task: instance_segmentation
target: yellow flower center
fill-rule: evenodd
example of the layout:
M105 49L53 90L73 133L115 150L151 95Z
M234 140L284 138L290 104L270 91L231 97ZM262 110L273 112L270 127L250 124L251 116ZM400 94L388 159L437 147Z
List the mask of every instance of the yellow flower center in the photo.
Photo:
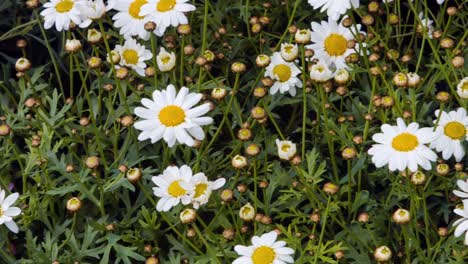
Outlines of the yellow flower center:
M57 3L55 7L56 11L60 13L64 13L68 12L73 8L74 4L73 0L63 0L58 3Z
M288 65L284 64L279 64L274 67L273 72L278 78L280 82L285 82L289 80L291 76L291 69Z
M129 64L136 65L138 62L139 58L138 54L135 50L129 49L128 49L124 51L122 55L126 63Z
M197 198L203 195L203 193L204 195L206 191L208 187L209 186L205 183L200 183L195 186L195 193L194 198Z
M256 249L255 250L252 255L253 264L272 264L275 259L276 254L272 248L267 246L261 246Z
M408 152L414 150L419 144L418 138L414 135L409 133L404 132L406 133L402 133L395 137L392 141L392 146L395 150L403 152Z
M185 121L185 116L186 118L185 112L181 107L174 105L169 105L160 110L159 117L161 123L167 127L173 127L179 125Z
M148 2L146 1L148 0L135 0L130 4L128 12L133 18L138 19L142 19L145 17L139 15L141 7Z
M165 56L161 58L162 63L165 65L169 63L171 59L171 57L169 56Z
M287 144L284 144L281 148L282 151L284 152L288 152L291 146Z
M0 218L4 213L2 208L0 205Z
M176 5L176 1L174 0L160 0L157 4L157 10L160 12L166 12L174 9L175 5Z
M444 132L446 136L450 137L452 139L457 140L461 139L465 136L467 131L466 130L465 126L461 123L459 122L453 121L448 123L447 123L444 128Z
M325 51L331 56L340 56L342 55L346 52L347 48L347 42L346 38L339 34L333 33L332 33L325 39L324 44Z
M464 82L461 88L462 88L462 91L468 91L468 81L467 81L465 82Z
M172 182L169 186L168 189L169 196L170 195L174 197L178 197L186 194L186 190L180 186L179 182L182 180L180 180Z

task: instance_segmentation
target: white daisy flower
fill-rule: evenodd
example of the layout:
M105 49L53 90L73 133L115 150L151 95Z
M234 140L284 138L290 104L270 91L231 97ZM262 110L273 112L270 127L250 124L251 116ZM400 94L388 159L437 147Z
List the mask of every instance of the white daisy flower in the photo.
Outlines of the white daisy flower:
M158 202L156 206L156 211L169 211L172 207L176 206L180 203L185 205L189 204L194 193L194 186L190 183L192 176L192 172L191 168L186 165L184 165L179 168L175 166L171 166L166 168L163 172L164 173L157 176L153 176L152 179L153 183L158 187L153 187L154 195L161 198Z
M321 8L320 12L324 12L326 9L327 13L328 17L329 17L334 20L338 20L341 15L345 14L348 9L355 8L359 7L359 0L308 0L308 3L315 9Z
M397 126L391 126L385 123L381 127L382 133L374 134L372 139L379 144L375 144L367 151L372 157L372 162L379 168L388 164L390 171L398 170L403 171L407 168L412 172L417 171L418 165L427 170L431 170L431 165L430 161L436 161L437 156L430 148L425 145L433 140L438 135L432 131L432 128L419 128L418 124L414 122L406 126L402 118L397 118Z
M465 78L461 80L459 84L457 86L457 92L460 97L464 99L468 99L468 77L465 77Z
M5 191L0 189L0 225L5 224L5 225L8 229L14 233L18 233L19 230L17 224L14 222L13 217L18 216L21 212L20 208L16 207L12 207L11 205L13 205L19 197L19 193L14 193L10 195L5 198L6 193L5 192Z
M348 48L347 42L354 39L352 28L346 28L340 23L329 18L328 22L323 20L321 24L314 22L311 23L312 30L311 37L313 44L307 45L306 47L315 51L314 59L315 58L327 64L329 67L338 69L349 69L349 66L347 65L345 60L348 55L355 53L360 53L359 49L359 45L356 45L357 52L352 48ZM361 25L357 23L356 27L358 31L357 33L360 34Z
M289 141L281 141L278 139L276 139L276 143L278 150L278 155L280 158L281 159L285 160L289 160L293 158L293 157L296 153L297 149L295 144L293 142Z
M155 32L156 35L161 36L163 35L167 27L171 26L175 27L181 24L188 24L188 20L184 13L196 10L196 7L186 2L189 0L148 0L146 4L142 6L140 13L141 16L148 16L150 20L154 22L157 26L157 30Z
M106 11L106 7L103 1L104 0L86 0L82 6L81 5L80 11L82 23L78 24L80 28L85 28L89 26L92 22L94 20L100 19L105 13Z
M51 0L44 4L45 9L40 13L44 18L45 22L44 24L44 28L47 29L51 28L54 24L57 31L68 30L70 27L70 23L72 22L78 25L82 23L80 12L81 8L85 4L83 0Z
M176 57L174 52L169 53L163 48L162 47L159 53L156 58L158 67L161 72L165 72L170 71L175 67L176 63Z
M311 67L310 76L310 77L313 81L320 82L325 82L329 80L334 77L334 73L329 69L327 65L319 61L319 62Z
M454 209L454 213L462 217L461 219L456 220L453 224L453 226L457 226L454 233L455 237L458 237L465 233L465 237L464 244L468 246L468 231L467 233L468 227L468 199L464 199L463 202L463 208L461 209L458 208Z
M420 12L419 14L419 18L421 22L422 23L418 26L420 27L426 31L427 33L428 38L432 39L433 38L432 34L433 35L434 28L432 24L433 24L433 20L427 19L424 16L423 12Z
M448 113L444 112L440 113L440 109L435 111L436 120L433 121L435 125L437 122L437 118L441 113L440 119L435 130L438 136L435 140L431 142L430 147L436 149L436 151L441 152L444 160L448 160L453 155L458 163L461 161L465 154L465 151L463 147L463 142L468 139L468 117L465 109L459 107L457 111L452 111Z
M173 85L169 85L166 90L159 91L157 90L153 92L153 100L143 98L141 101L144 107L139 107L135 108L135 114L144 120L139 121L134 124L135 128L142 131L138 137L138 140L142 141L150 138L153 144L163 138L168 144L170 148L177 142L191 146L195 143L194 138L198 140L203 140L205 136L204 132L201 126L213 123L213 118L203 116L211 109L208 103L192 108L196 104L201 100L203 94L195 93L189 93L188 88L182 87L177 95Z
M121 59L119 63L120 66L126 66L131 68L136 71L139 75L144 76L145 74L146 63L144 61L151 59L153 55L150 50L145 49L145 46L141 45L142 44L137 43L135 39L130 38L126 40L123 46L120 45L116 45L115 49L119 54Z
M149 21L148 17L140 15L141 7L147 3L147 0L116 0L113 4L113 9L120 11L111 18L114 20L114 26L120 29L120 34L124 36L126 39L134 36L138 36L144 40L148 40L150 36L150 32L144 29L145 24Z
M252 238L252 246L248 246L236 245L234 249L241 257L237 258L232 264L277 264L294 263L294 260L292 256L290 256L294 254L294 250L286 246L285 248L286 242L282 241L276 241L277 237L277 233L274 231L270 231L272 232L266 233L259 237L254 235Z
M296 76L302 72L298 68L294 63L285 61L282 57L279 52L275 52L271 58L271 63L266 67L265 76L270 77L276 81L270 89L270 94L274 94L280 90L280 93L284 93L288 91L293 97L296 93L296 87L302 88L302 81Z
M468 181L458 180L457 179L457 184L461 191L457 190L453 190L453 193L457 196L461 198L468 198Z
M222 187L227 181L223 178L218 179L214 182L208 181L208 179L204 173L196 173L192 178L190 183L194 186L194 194L192 198L192 202L194 209L198 209L200 205L203 205L207 203L213 190L216 190Z

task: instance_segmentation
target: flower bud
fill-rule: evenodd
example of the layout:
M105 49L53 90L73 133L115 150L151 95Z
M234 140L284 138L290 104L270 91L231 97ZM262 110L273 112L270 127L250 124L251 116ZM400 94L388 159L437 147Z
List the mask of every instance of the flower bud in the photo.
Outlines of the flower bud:
M323 187L323 191L328 194L332 195L338 192L339 190L339 186L331 182L326 183Z
M142 175L142 171L138 168L131 168L126 172L126 176L129 182L134 183L138 182Z
M441 102L444 103L448 102L450 99L450 94L447 92L443 91L436 93L436 99Z
M400 224L405 224L409 222L410 220L410 215L409 211L408 211L404 209L398 209L393 213L392 218L392 219L395 223Z
M251 113L253 118L258 120L261 119L265 118L266 117L266 113L264 108L257 106L253 108L252 107Z
M246 71L246 65L243 63L239 62L235 62L231 65L231 69L233 73L242 73Z
M263 54L256 56L256 65L259 67L266 67L270 64L271 60L270 57L264 54Z
M93 169L97 168L99 166L100 162L99 158L95 156L91 156L86 159L85 163L88 168Z
M116 70L116 77L121 80L125 79L128 76L129 72L127 68L123 67L122 67Z
M111 50L109 54L108 53L106 59L108 63L118 64L120 62L121 58L119 52L115 50Z
M221 200L225 201L223 202L228 202L232 201L234 197L233 192L231 189L225 189L221 191L220 196Z
M247 203L247 204L241 207L239 211L239 215L242 220L248 222L253 221L256 215L256 211L254 207L249 203Z
M87 32L87 41L91 44L95 44L99 43L102 39L102 33L99 31L95 29L89 29Z
M102 60L98 57L94 56L88 59L88 65L91 69L95 69L100 67L102 63Z
M367 212L363 212L359 214L358 217L358 221L362 223L367 223L369 220L369 214Z
M228 228L223 230L223 237L228 240L232 240L234 239L235 231L235 230L231 228Z
M335 82L340 85L343 85L349 82L350 78L350 74L349 73L346 69L341 69L337 71L334 77Z
M74 39L67 39L66 42L65 47L65 51L69 53L75 53L81 50L82 46L80 40Z
M408 83L408 76L404 73L400 73L402 72L398 73L393 77L393 81L396 86L399 87L406 87Z
M355 158L357 154L355 149L351 147L347 147L342 150L342 157L346 160L352 159Z
M16 61L15 66L16 71L20 72L24 72L30 69L32 65L31 65L30 61L26 58L20 58Z
M407 78L408 80L407 85L412 88L414 88L418 86L420 84L421 80L420 76L416 73L407 73Z
M159 259L153 256L152 256L148 258L147 257L145 264L159 264Z
M250 156L254 156L258 155L258 154L260 151L260 147L256 144L251 144L246 147L246 154Z
M311 40L311 31L308 29L303 29L296 31L295 35L295 39L296 43L301 44L308 44Z
M283 43L281 46L280 54L281 56L284 60L289 62L295 60L298 56L298 46L294 44L290 44Z
M227 93L226 89L222 88L214 88L211 93L212 98L216 99L217 100L222 100L227 94Z
M439 163L436 167L436 169L437 173L441 176L445 176L450 172L450 168L449 165L448 165L444 163L440 164Z
M0 136L6 136L10 134L11 130L10 126L9 126L6 124L1 124L0 127Z
M186 209L181 212L179 217L182 223L187 224L193 223L196 219L197 215L196 210L189 208L187 209Z
M380 246L375 250L374 255L375 260L376 260L379 262L383 262L388 261L391 259L392 255L392 253L390 249L386 246Z
M71 212L76 212L80 209L82 205L81 200L77 197L72 197L67 201L66 208Z
M249 140L252 136L252 133L250 129L248 128L241 128L238 132L237 136L240 140L245 141Z
M237 155L232 158L232 163L231 161L232 166L236 169L241 169L247 166L247 158L243 156L239 155Z

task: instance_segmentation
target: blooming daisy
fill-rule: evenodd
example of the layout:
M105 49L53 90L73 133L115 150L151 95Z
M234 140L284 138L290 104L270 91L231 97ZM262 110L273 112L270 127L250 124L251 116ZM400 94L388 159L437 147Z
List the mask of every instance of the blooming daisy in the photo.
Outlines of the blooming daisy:
M174 53L174 52L169 53L163 48L162 47L159 53L156 58L158 67L161 72L166 72L171 70L175 67L176 61L176 57Z
M149 21L148 17L140 15L141 7L148 2L145 0L116 0L113 4L113 9L120 11L111 18L114 20L114 26L120 29L120 34L127 38L134 36L138 36L144 40L148 40L150 36L150 32L144 29L145 24Z
M279 52L275 52L271 58L271 62L266 69L265 76L270 77L276 81L270 89L270 94L275 94L279 89L280 93L285 93L287 90L293 97L296 93L296 87L302 87L302 83L297 76L301 72L294 63L285 61L281 56Z
M251 241L253 245L249 246L236 245L234 249L241 257L237 258L232 264L277 264L294 263L294 260L292 256L290 256L294 254L294 250L286 246L285 248L286 242L282 241L276 241L277 237L277 233L275 231L271 231L271 232L263 234L262 236L253 236Z
M467 233L468 227L468 199L464 199L463 202L463 207L462 209L458 208L454 209L454 213L462 217L461 219L456 220L453 224L453 226L457 226L454 233L455 237L458 237L465 233L465 237L464 244L468 246L468 231Z
M320 82L325 82L329 80L334 77L334 73L329 69L327 65L321 62L318 62L318 63L312 66L311 69L310 73L310 77L313 81Z
M190 183L192 176L192 172L191 168L186 165L184 165L179 168L175 166L171 166L166 168L163 172L164 173L157 176L153 176L152 179L153 183L158 187L153 187L154 195L161 198L158 202L156 206L157 211L169 211L173 207L179 204L180 202L185 205L189 204L193 195L194 191L194 186Z
M79 26L82 28L86 28L87 27L91 24L93 20L96 20L100 18L104 15L106 11L106 7L103 1L104 0L86 0L80 9L81 18L82 22Z
M276 139L276 143L278 150L278 155L280 158L281 159L285 160L289 160L295 155L297 150L296 148L296 144L290 141L281 141L278 139Z
M208 181L208 179L204 173L196 173L191 179L191 185L194 186L194 194L192 198L192 202L194 209L198 209L200 205L203 205L207 203L213 190L216 190L222 187L227 181L223 178L218 179L214 182Z
M189 0L147 0L146 4L142 6L140 13L141 16L148 16L150 20L154 22L157 26L157 30L155 32L156 35L161 36L163 35L167 27L171 26L175 27L181 24L188 24L188 20L184 13L186 12L195 11L196 7L186 2Z
M18 233L19 229L15 222L14 223L13 217L18 216L21 212L20 208L16 207L12 207L11 205L15 203L19 196L19 194L18 193L14 193L10 195L5 198L6 193L5 192L5 191L0 189L0 225L5 224L6 227L10 230L15 233Z
M142 131L138 137L138 140L142 141L150 138L153 144L163 138L171 148L177 142L191 146L195 143L194 138L198 140L203 140L205 136L204 132L201 126L213 123L213 118L203 116L211 109L208 103L192 108L196 104L201 100L202 94L196 93L189 93L189 89L183 86L177 94L174 85L168 85L166 90L159 91L157 90L153 92L153 100L143 98L142 103L144 107L139 107L135 108L135 114L143 119L135 123L135 128Z
M334 67L338 70L343 68L348 69L348 67L345 61L346 57L356 52L353 48L348 48L347 42L354 39L352 28L346 28L340 23L329 18L328 22L323 20L321 24L314 22L311 23L312 30L311 37L313 44L307 45L306 47L314 50L315 54L313 58L315 58L325 63L330 67ZM356 26L358 33L364 33L359 31L362 25L358 24ZM356 50L357 48L359 54L359 45L356 45Z
M81 9L85 4L83 0L51 0L44 4L45 9L40 13L44 18L45 22L44 24L44 28L47 29L51 28L54 24L57 31L68 30L70 27L70 23L72 22L78 25L82 23L80 12Z
M308 3L315 9L321 8L320 12L325 12L323 11L327 10L327 15L332 19L336 21L342 15L349 9L353 7L359 7L359 0L308 0Z
M430 161L435 161L438 157L432 150L425 145L433 140L438 135L432 131L432 128L419 128L418 124L414 122L406 126L402 118L397 118L397 126L391 126L385 123L381 127L382 133L374 134L372 139L379 144L375 144L367 151L372 157L372 161L378 168L388 164L390 171L398 170L403 171L407 168L412 172L417 171L418 165L427 170L431 169L431 165Z
M468 117L465 109L459 107L458 110L447 113L436 109L435 114L436 118L440 115L440 120L434 120L434 124L438 124L435 131L439 135L435 140L431 142L430 147L436 149L436 151L441 152L444 160L448 160L453 155L458 163L461 161L465 154L465 151L463 147L463 143L468 137Z
M457 92L460 97L464 99L468 99L468 77L465 77L465 78L461 80L459 84L457 86Z
M457 190L453 190L453 193L457 196L461 198L468 198L468 181L458 180L457 179L457 184L461 191Z
M144 46L137 43L135 39L130 38L126 40L123 46L120 45L116 45L115 49L119 54L121 59L119 63L121 67L122 66L126 66L131 68L135 70L139 75L144 76L144 71L147 65L144 61L151 59L153 55L150 50L146 50Z

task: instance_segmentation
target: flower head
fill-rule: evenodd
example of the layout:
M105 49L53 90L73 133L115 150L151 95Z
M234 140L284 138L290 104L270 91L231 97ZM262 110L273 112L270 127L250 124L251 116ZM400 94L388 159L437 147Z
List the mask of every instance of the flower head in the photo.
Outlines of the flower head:
M154 32L157 36L162 36L167 28L167 27L171 26L176 27L181 24L188 24L188 20L184 13L190 12L196 9L192 4L186 3L189 0L147 0L147 2L141 7L140 16L147 16L150 21L154 22L157 26Z
M157 60L157 64L160 71L163 72L171 71L175 66L176 62L176 57L174 52L169 53L163 48L161 48L161 50L159 54L158 54L156 58Z
M454 233L455 237L458 237L465 233L465 237L464 244L468 246L468 199L464 199L463 202L463 208L458 208L454 209L454 213L462 217L454 222L452 226L457 226Z
M119 54L121 59L119 63L121 67L122 66L129 67L135 70L139 75L144 76L144 71L147 65L144 61L151 59L153 55L152 55L151 51L147 50L142 44L137 43L135 39L130 38L126 40L123 46L120 45L116 45L115 49Z
M57 31L68 30L70 27L71 21L77 25L81 24L82 22L81 14L80 10L85 4L84 0L51 0L44 4L45 9L40 13L44 18L45 22L44 24L44 28L47 29L51 28L54 24Z
M344 14L347 10L352 8L353 7L359 7L359 0L308 0L308 3L315 9L321 8L320 12L324 12L326 10L329 17L334 20L338 20L340 16Z
M293 97L296 93L296 87L302 87L302 83L297 76L301 72L293 62L286 62L280 54L281 53L275 52L271 58L271 62L266 68L265 76L270 77L276 81L270 89L270 93L274 94L279 91L282 93L289 92Z
M198 209L200 205L204 205L208 202L211 195L212 191L221 188L227 181L223 178L218 179L215 181L208 181L208 179L204 173L197 173L191 178L191 183L194 187L194 193L192 199L193 208Z
M281 141L278 139L276 139L276 143L278 150L278 155L280 158L281 159L285 160L289 160L294 157L294 156L296 153L296 144L290 141Z
M468 77L465 77L465 78L461 80L459 84L457 86L457 92L460 97L464 99L468 99Z
M5 197L6 194L4 190L0 189L0 225L5 224L5 225L8 229L14 233L18 233L19 229L15 222L14 223L13 217L18 216L21 212L20 208L16 207L12 207L11 205L13 205L19 197L19 194L17 193L10 194L9 196Z

